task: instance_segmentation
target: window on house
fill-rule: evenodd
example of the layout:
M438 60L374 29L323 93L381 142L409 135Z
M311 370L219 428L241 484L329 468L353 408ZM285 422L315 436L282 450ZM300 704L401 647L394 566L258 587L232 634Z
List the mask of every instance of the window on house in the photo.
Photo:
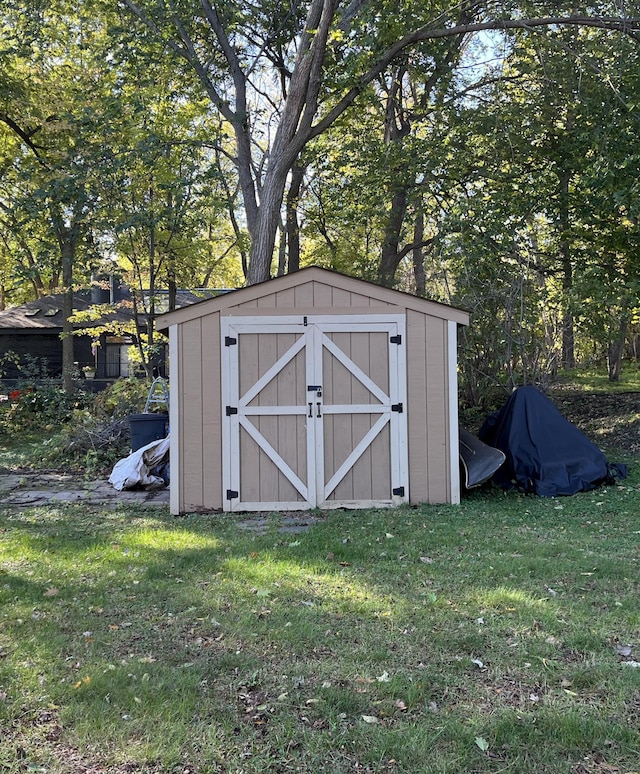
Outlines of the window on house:
M113 337L107 337L105 344L105 378L114 378L125 377L129 375L129 362L128 351L132 343L131 339L124 337Z

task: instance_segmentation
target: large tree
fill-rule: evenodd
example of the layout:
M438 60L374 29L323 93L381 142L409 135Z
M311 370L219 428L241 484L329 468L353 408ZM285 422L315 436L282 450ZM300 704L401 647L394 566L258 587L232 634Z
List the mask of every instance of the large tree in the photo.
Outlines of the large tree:
M461 3L466 16L460 24L460 5L413 3L406 5L357 0L342 4L339 0L309 0L306 4L285 6L274 0L256 5L238 1L219 4L209 0L176 2L120 0L162 45L188 64L197 77L216 110L223 116L233 134L233 155L243 199L244 214L252 243L246 282L253 283L269 279L282 204L290 172L307 143L327 130L359 97L370 84L413 47L444 38L454 38L486 30L525 29L569 25L587 25L627 33L640 29L639 20L603 15L558 14L552 17L526 18L521 9L506 10L492 3Z
M638 306L637 238L638 188L633 171L637 167L638 87L632 76L639 51L633 42L608 39L585 29L555 34L547 47L520 40L500 63L500 79L460 106L460 118L453 136L458 175L465 180L442 229L447 235L441 253L453 273L460 302L475 310L470 355L465 361L476 370L470 382L481 383L485 376L494 382L538 378L560 366L571 369L580 355L608 353L611 376L617 375L625 334Z

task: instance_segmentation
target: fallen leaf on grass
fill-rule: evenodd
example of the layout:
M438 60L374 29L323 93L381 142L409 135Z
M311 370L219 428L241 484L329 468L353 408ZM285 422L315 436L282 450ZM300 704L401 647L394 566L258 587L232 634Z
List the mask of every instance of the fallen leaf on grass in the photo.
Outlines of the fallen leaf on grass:
M627 657L631 655L632 651L632 646L627 644L616 644L616 649L617 653L621 656Z
M481 660L476 658L471 658L471 663L475 665L480 669L484 668L484 664Z
M476 737L475 739L475 743L479 749L483 752L485 752L488 750L489 746L488 742L484 738L480 737Z
M46 597L54 597L58 595L60 590L56 587L52 586L52 587L47 588L44 593L45 598Z
M387 671L385 670L381 676L377 677L377 682L389 682L391 679Z
M366 715L361 715L362 719L365 723L372 724L376 724L380 721L379 720L376 716Z

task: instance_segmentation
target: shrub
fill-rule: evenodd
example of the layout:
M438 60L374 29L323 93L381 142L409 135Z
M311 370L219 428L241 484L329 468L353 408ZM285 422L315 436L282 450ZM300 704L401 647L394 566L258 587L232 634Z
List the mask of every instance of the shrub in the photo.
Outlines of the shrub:
M83 392L69 397L61 388L53 384L46 383L38 385L34 384L13 390L9 394L9 402L4 402L0 414L0 431L10 434L25 431L34 432L51 429L69 421L73 415L74 411L84 406L87 401L87 396Z

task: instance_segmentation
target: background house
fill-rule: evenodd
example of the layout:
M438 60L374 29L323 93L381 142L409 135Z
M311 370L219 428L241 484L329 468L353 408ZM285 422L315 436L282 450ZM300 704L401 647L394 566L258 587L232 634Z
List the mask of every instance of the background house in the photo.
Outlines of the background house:
M25 377L25 371L44 378L62 378L62 360L63 296L54 294L0 312L0 354L15 353L17 362L9 359L3 366L3 384L8 385ZM74 335L74 357L81 379L83 367L95 367L95 379L104 382L131 375L129 348L136 342L133 334L120 332L125 328L130 329L134 318L133 306L129 289L125 285L111 283L109 288L96 288L75 294L73 302L74 312L82 312L98 305L104 305L104 314L95 319L73 324L76 330L95 329L111 326L113 332L101 332L94 336L90 332ZM177 292L176 303L179 308L203 299L203 295L181 290ZM164 371L165 357L161 354L158 360L160 373ZM146 319L141 315L141 329L146 331ZM164 309L160 300L157 307Z

